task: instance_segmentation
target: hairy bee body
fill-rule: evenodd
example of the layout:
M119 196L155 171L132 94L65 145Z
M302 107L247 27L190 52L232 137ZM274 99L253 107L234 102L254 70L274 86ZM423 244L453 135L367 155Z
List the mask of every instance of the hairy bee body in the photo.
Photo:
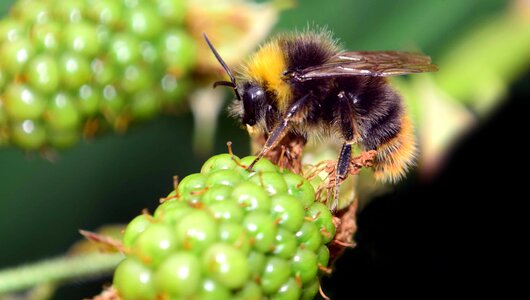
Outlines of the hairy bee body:
M307 141L308 135L319 134L330 135L342 139L343 143L336 166L334 198L330 208L335 212L338 204L339 183L348 176L353 144L359 144L363 150L377 150L373 167L377 179L385 181L395 181L401 178L414 161L416 150L413 129L400 97L390 86L385 77L415 73L436 71L437 67L431 63L430 57L417 53L394 51L342 51L327 32L306 32L280 36L263 45L257 52L250 57L235 77L205 35L206 42L232 81L218 81L213 86L222 85L232 87L237 98L230 107L230 112L255 132L262 132L266 139L263 147L249 169L261 158L278 146L287 134L290 140Z
M335 136L350 144L359 144L363 150L376 150L377 154L374 166L376 179L395 181L401 177L414 160L416 149L412 126L403 106L400 96L392 89L385 78L380 76L332 76L308 80L297 80L297 72L326 64L342 52L328 33L308 33L295 35L282 35L268 42L249 58L237 74L242 101L234 101L230 111L244 123L266 134L271 132L299 99L309 95L291 121L288 132L306 138L310 135L314 134Z

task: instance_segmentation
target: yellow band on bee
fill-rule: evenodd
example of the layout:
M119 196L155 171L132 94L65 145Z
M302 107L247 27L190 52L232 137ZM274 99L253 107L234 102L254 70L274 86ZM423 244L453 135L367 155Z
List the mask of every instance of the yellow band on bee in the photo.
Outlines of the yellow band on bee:
M286 111L291 95L291 90L289 85L281 78L281 74L286 70L286 64L284 54L277 40L273 40L260 48L247 62L244 68L246 72L243 72L247 79L260 84L265 87L268 92L272 92L276 94L277 105L280 112Z

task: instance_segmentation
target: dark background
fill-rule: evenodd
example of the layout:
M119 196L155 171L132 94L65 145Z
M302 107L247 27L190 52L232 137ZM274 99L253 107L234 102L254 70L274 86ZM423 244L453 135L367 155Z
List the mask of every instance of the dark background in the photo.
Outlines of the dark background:
M359 217L358 247L346 253L338 262L333 276L324 280L324 290L333 299L366 298L388 293L394 296L420 296L429 297L455 293L462 288L465 293L478 294L505 287L499 283L510 274L508 267L516 263L510 254L515 244L508 233L514 228L505 216L521 196L516 196L524 187L523 178L514 172L525 172L525 151L519 144L526 134L524 122L530 96L530 72L511 86L507 102L487 120L463 138L451 150L450 160L438 177L429 182L422 182L413 177L387 195L379 197L366 207ZM94 229L103 224L127 222L144 208L154 209L158 199L171 189L173 174L183 175L198 171L205 158L194 155L192 148L192 115L185 114L175 118L166 116L132 128L125 135L109 134L59 153L58 159L54 164L35 154L27 154L15 148L0 149L0 268L12 266L62 254L79 238L78 228ZM283 12L276 31L302 29L309 23L327 25L348 49L404 49L415 47L431 55L435 61L446 49L448 44L466 29L506 8L506 1L437 0L433 1L416 0L336 1L330 2L312 0L300 2L299 8ZM223 114L220 120L215 143L215 153L226 151L225 142L232 139L236 154L245 154L249 151L247 135ZM70 283L60 289L54 299L78 299L97 294L104 280ZM4 13L12 0L0 2L0 16Z
M410 180L392 193L375 199L360 214L358 222L359 230L356 237L358 247L346 253L336 264L336 273L324 283L333 299L367 299L378 295L435 297L486 296L499 295L504 299L515 297L527 286L523 278L518 278L523 270L521 240L522 223L525 218L524 211L516 213L525 195L527 182L525 175L529 163L520 145L523 121L528 115L530 92L530 71L511 87L508 101L487 121L461 139L452 149L447 165L433 181L428 183Z

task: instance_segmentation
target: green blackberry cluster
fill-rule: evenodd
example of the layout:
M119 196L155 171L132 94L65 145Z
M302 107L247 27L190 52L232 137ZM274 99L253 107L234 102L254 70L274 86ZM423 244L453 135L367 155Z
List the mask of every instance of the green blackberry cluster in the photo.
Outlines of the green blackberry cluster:
M0 21L0 144L14 144L25 149L38 149L44 146L67 147L75 143L83 133L89 135L97 129L108 128L124 130L130 122L149 118L157 114L162 108L175 105L185 95L188 84L188 74L196 62L197 46L185 27L186 0L18 0L11 9L9 15Z
M185 177L152 215L142 214L133 219L126 228L123 239L126 255L115 271L113 284L122 300L165 299L221 300L226 299L313 299L320 287L319 280L320 270L327 268L329 257L328 243L333 239L335 232L331 213L325 205L315 201L315 193L311 184L299 175L283 171L266 159L261 159L250 173L246 168L256 157L250 156L241 159L228 154L221 154L207 160L199 173Z

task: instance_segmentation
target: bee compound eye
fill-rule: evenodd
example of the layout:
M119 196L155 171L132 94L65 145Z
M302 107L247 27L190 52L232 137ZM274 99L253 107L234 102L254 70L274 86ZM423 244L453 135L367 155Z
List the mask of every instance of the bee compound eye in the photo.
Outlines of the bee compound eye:
M252 126L256 124L261 117L263 108L265 107L266 94L262 87L258 84L254 83L248 83L243 86L243 105L244 111L242 120L244 124Z
M260 86L256 85L253 85L245 89L245 95L247 99L247 101L249 101L255 103L260 103L264 100L265 96L265 92L264 91Z

